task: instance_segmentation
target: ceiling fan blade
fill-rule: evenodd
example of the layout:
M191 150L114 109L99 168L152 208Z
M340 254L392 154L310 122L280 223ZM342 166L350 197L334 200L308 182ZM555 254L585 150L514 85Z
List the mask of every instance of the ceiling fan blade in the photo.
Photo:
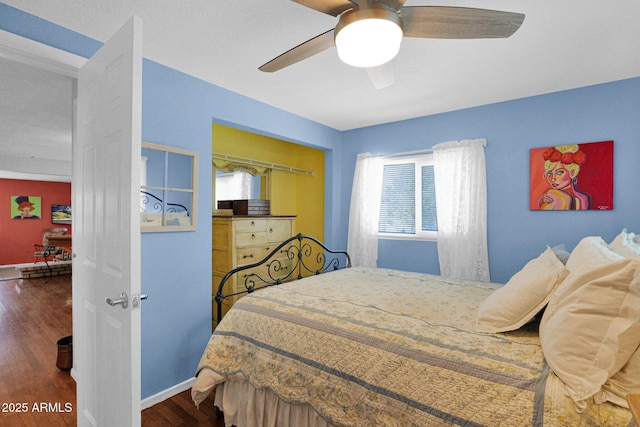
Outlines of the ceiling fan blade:
M331 29L289 50L261 66L259 68L260 71L267 72L274 72L303 60L334 46L334 29Z
M521 25L525 17L524 14L482 9L459 7L433 6L410 6L402 8L400 12L404 27L404 36L409 37L458 39L493 38L505 38L511 36Z
M395 83L395 64L393 60L386 63L376 67L372 67L366 68L367 73L371 81L376 89L382 89L391 86Z
M293 1L302 5L323 13L337 17L338 16L345 11L354 8L354 2L347 0L293 0Z

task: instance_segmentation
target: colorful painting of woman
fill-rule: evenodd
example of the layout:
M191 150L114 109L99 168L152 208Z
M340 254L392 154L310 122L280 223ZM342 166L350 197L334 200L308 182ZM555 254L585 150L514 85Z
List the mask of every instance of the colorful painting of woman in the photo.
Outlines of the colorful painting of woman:
M549 186L539 198L538 204L542 210L586 210L590 208L590 195L577 189L577 183L581 165L585 162L586 156L584 152L580 150L577 144L551 147L544 151L543 156L545 163L545 169L544 178L547 182Z
M595 143L558 145L554 146L532 149L530 153L530 209L535 210L609 210L613 208L613 140Z

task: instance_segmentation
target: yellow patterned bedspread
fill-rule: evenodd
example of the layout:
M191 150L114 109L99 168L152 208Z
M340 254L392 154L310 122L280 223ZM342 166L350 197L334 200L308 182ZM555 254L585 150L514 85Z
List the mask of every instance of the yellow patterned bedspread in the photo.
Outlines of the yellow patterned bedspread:
M225 377L240 373L255 387L272 389L285 402L311 405L324 419L337 426L509 426L628 426L631 418L630 411L609 404L593 405L583 414L577 413L558 379L546 367L535 327L525 327L518 331L504 334L475 333L473 327L478 306L499 284L466 281L385 269L349 268L258 291L238 301L216 329L202 357L198 370L209 369Z

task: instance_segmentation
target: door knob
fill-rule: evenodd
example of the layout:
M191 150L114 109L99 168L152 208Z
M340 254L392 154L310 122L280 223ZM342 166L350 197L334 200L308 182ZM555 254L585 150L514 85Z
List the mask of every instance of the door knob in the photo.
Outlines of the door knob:
M126 293L122 292L119 299L112 300L111 298L106 298L106 302L111 306L115 306L119 304L121 305L124 310L128 307L128 297Z

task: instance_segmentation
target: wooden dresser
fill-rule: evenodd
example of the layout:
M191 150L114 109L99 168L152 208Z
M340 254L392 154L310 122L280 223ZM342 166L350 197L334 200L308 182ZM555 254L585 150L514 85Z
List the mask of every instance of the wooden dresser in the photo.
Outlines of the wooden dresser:
M236 267L257 262L264 258L280 243L293 235L294 231L294 216L265 216L251 215L247 216L213 217L212 236L212 328L216 328L217 308L215 297L219 283L226 273ZM225 285L224 294L230 294L245 288L240 277L240 280L230 280ZM222 310L224 315L240 296L225 299ZM265 271L269 267L265 265L257 268ZM247 275L253 270L247 270Z

